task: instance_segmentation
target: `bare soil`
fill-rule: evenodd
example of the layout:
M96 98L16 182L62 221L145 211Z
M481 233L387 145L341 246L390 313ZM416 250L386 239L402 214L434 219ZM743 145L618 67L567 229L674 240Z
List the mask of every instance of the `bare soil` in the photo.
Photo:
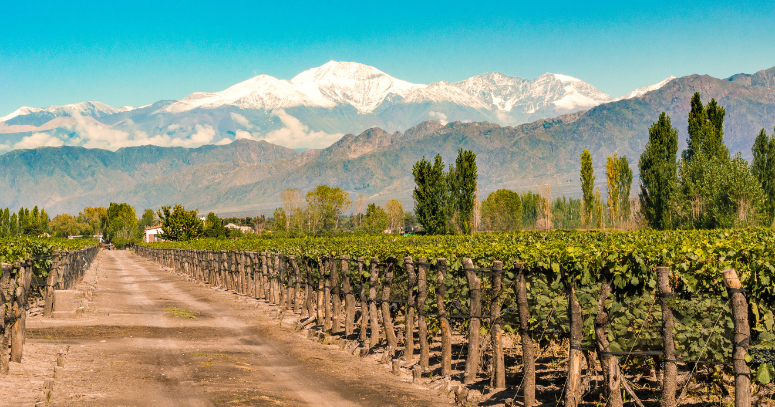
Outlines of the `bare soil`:
M452 401L446 393L411 384L408 375L392 376L386 365L379 364L372 358L359 358L340 350L338 345L325 345L308 339L290 325L273 318L269 306L257 300L187 280L127 251L101 252L96 273L96 291L83 317L66 320L30 317L27 323L28 336L23 364L12 364L11 381L3 380L1 405L32 405L45 377L51 377L57 349L70 345L63 379L56 381L51 404L57 406L282 406L301 405L334 406L424 406L449 405ZM195 318L176 316L172 307L191 312ZM11 392L5 383L18 383ZM13 399L4 396L11 393L19 395Z

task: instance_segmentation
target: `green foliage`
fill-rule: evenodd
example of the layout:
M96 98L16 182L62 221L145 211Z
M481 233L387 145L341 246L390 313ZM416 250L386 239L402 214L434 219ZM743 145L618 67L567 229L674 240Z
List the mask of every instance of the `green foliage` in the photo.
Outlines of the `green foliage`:
M276 208L272 216L274 222L272 229L277 232L283 232L287 231L288 220L287 219L287 214L283 208Z
M766 204L767 217L765 223L770 226L775 220L775 131L771 137L767 135L763 128L756 138L752 148L753 159L752 163L751 172L758 181L763 191Z
M562 198L557 198L552 205L552 220L556 229L576 229L581 228L584 226L582 222L582 203L581 199L567 198L563 196Z
M225 227L225 221L217 216L215 213L211 212L207 216L204 225L203 236L208 237L222 238L229 237L231 231Z
M163 205L157 214L161 222L162 230L161 239L172 241L186 241L200 236L203 231L203 222L197 217L198 210L193 210L187 211L183 206L178 204L173 207Z
M6 237L23 235L26 236L39 236L48 232L49 224L48 214L43 209L39 210L37 205L31 211L27 208L21 207L17 213L12 213L9 208L0 209L0 237Z
M540 204L542 201L542 197L538 194L534 193L531 191L521 193L522 215L522 229L534 229L539 215Z
M592 216L594 209L595 194L594 193L594 184L595 180L594 171L592 164L592 158L590 153L588 150L584 149L580 157L581 170L580 171L580 176L585 215L587 227L591 224Z
M451 212L454 216L463 234L470 235L472 232L473 213L476 199L477 183L478 174L477 176L476 156L472 151L459 149L457 158L454 166L450 165L448 182L452 208Z
M387 212L382 208L372 203L368 204L366 213L360 225L360 229L365 231L381 233L388 228L389 221Z
M725 114L725 109L718 105L714 98L710 101L706 107L703 107L699 93L695 93L691 101L691 109L688 118L688 129L689 137L687 140L687 148L682 154L683 161L691 162L694 157L699 154L705 155L709 158L714 157L720 158L723 162L729 160L729 151L723 140L723 125Z
M133 207L125 203L115 203L111 202L107 210L106 233L107 240L111 241L115 238L129 239L133 237L137 229L138 221L135 210Z
M313 224L312 230L332 231L338 228L338 223L341 216L350 206L352 202L349 198L349 193L338 187L333 188L327 185L319 185L311 191L307 192L306 198L309 214Z
M426 233L434 235L447 233L450 209L449 205L450 199L447 183L447 178L444 173L444 166L441 155L436 155L433 164L424 158L413 165L413 174L416 186L413 192L414 204L414 209L417 216L417 220L424 228Z
M670 229L674 227L675 204L677 195L677 168L676 157L678 146L678 132L671 124L670 117L663 112L656 123L649 128L649 139L639 160L639 171L641 179L640 198L641 210L648 225L655 229Z
M505 189L501 189L494 192L490 193L486 199L482 201L481 214L482 222L487 230L494 231L509 232L519 230L522 225L522 205L520 197L516 192Z
M24 236L22 237L12 237L0 238L0 263L7 263L12 264L16 262L22 262L28 259L33 259L33 270L36 276L40 278L45 278L51 265L51 256L54 250L75 250L97 245L99 242L92 239L83 239L41 238ZM0 271L0 276L2 276L2 271Z

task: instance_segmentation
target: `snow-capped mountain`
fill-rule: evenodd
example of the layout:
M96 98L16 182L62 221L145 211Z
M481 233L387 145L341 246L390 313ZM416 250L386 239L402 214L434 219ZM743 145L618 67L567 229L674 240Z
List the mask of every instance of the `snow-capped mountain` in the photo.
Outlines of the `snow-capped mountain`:
M149 144L193 147L204 144L229 143L239 138L262 139L291 148L324 148L347 133L357 134L370 127L379 127L388 132L402 131L428 119L435 119L443 123L455 121L487 121L505 125L515 125L587 109L616 99L580 79L561 74L547 73L531 80L497 73L487 73L456 82L439 81L428 84L411 83L394 77L374 67L358 63L330 61L321 66L304 71L289 80L259 75L217 92L195 92L178 101L163 101L137 108L129 106L115 108L95 101L43 108L23 107L0 119L6 126L0 126L0 150L27 147L37 143L106 146L123 146ZM645 92L661 85L657 84L633 92ZM24 139L34 134L37 139Z
M615 100L633 99L631 98L639 97L647 93L661 88L677 77L671 75L667 78L655 84L644 87L638 88Z

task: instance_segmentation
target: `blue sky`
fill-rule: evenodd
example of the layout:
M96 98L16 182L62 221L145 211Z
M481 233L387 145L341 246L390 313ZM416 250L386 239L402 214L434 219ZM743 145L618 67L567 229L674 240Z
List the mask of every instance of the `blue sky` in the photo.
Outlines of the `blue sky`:
M341 2L197 2L61 2L22 1L2 3L3 17L0 27L0 117L23 105L37 107L96 99L114 106L138 106L164 99L179 99L194 91L217 91L261 73L288 79L298 73L331 60L354 61L372 65L398 78L421 84L439 80L455 81L485 72L495 71L530 79L546 72L562 73L582 79L615 96L669 77L697 73L723 77L742 72L752 73L775 65L775 4L771 0L758 2L531 2Z

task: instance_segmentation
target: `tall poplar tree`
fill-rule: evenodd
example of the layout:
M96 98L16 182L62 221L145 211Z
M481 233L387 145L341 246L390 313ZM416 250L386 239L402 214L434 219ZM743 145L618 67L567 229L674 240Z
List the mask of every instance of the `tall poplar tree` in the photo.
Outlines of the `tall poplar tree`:
M766 210L768 217L766 224L771 224L775 218L775 131L772 136L768 136L764 128L756 138L752 148L753 160L751 170L753 175L759 182L763 190L766 203Z
M414 207L418 222L423 226L428 234L446 234L449 220L450 201L447 176L444 172L444 165L441 155L437 154L433 163L423 158L414 165L412 170L416 186L413 192Z
M670 117L663 111L656 122L649 129L649 139L639 161L641 209L649 226L655 229L669 229L673 227L673 208L675 203L677 187L677 167L676 156L678 148L678 130L672 127Z
M459 149L457 158L454 166L450 165L449 172L449 185L452 208L452 214L456 215L461 230L463 234L470 235L472 231L472 227L473 213L476 199L477 181L477 176L476 155L470 150L465 150Z
M619 187L619 160L616 154L612 156L608 155L606 165L606 181L608 192L608 205L610 213L610 218L614 226L619 216L619 205L620 201L619 196L620 192Z
M594 183L595 179L591 155L588 150L584 149L580 158L581 166L580 175L585 215L585 222L588 227L591 223L594 210L595 193L594 192Z
M622 156L618 160L617 180L619 196L619 204L618 209L621 219L628 220L630 216L630 194L633 177L632 169L630 168L629 161L626 156Z

